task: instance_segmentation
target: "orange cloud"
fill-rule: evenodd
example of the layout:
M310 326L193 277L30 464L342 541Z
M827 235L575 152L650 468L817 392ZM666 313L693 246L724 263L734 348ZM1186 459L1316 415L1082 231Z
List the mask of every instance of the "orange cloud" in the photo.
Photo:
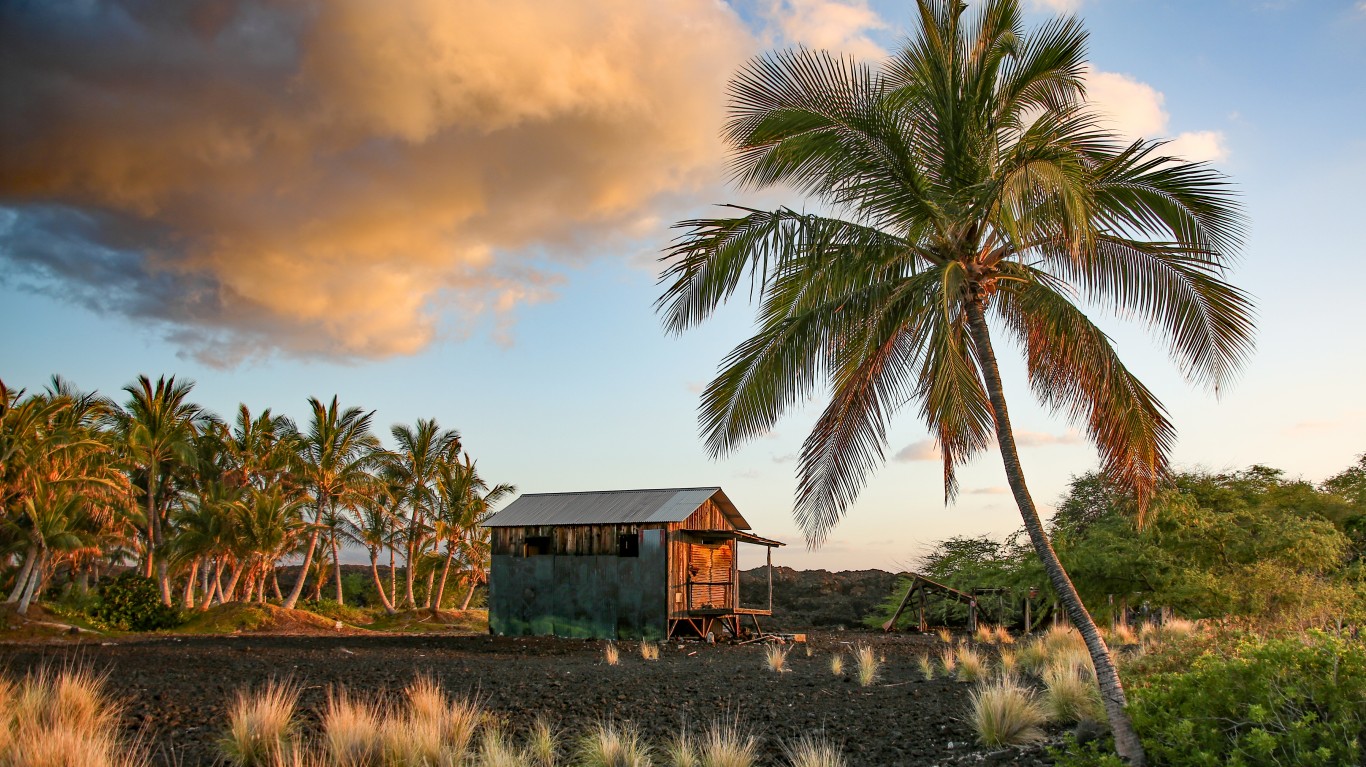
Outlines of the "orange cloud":
M25 284L106 310L163 324L176 342L205 359L227 363L260 353L366 358L415 353L440 336L494 317L497 335L518 306L548 298L556 285L556 263L586 259L639 232L632 225L718 181L724 156L719 140L725 81L756 44L730 8L710 0L594 0L556 5L526 0L451 3L444 0L341 0L286 4L240 0L201 0L157 7L142 3L9 6L0 11L0 140L0 257Z

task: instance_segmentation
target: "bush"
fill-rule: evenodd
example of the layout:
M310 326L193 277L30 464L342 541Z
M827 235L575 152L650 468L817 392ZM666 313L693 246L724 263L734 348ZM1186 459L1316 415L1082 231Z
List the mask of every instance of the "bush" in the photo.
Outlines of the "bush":
M1366 734L1366 646L1312 630L1302 636L1272 639L1251 636L1207 642L1206 651L1183 670L1178 655L1190 658L1191 643L1175 642L1154 652L1155 658L1145 658L1145 668L1165 669L1132 678L1129 688L1130 714L1152 762L1173 767L1256 767L1293 764L1302 767L1325 767L1362 763L1362 742ZM1086 764L1086 758L1074 746L1058 764Z
M155 581L132 572L126 572L101 585L99 593L99 599L91 613L94 619L105 625L129 631L153 631L175 627L182 622L181 614L173 608L162 604L158 587Z

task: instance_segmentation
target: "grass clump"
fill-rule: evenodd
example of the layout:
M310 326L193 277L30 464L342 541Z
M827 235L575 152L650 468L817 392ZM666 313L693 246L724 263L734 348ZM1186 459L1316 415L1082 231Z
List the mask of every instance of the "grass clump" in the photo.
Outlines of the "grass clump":
M1013 675L1015 673L1017 664L1017 655L1015 651L1003 648L998 655L998 661L1000 673L1005 676Z
M967 646L960 646L955 653L956 659L956 678L963 682L976 682L985 675L987 667L984 659L977 651Z
M856 678L860 686L867 687L873 684L878 677L881 664L871 647L867 645L858 645L855 649Z
M594 730L580 740L575 762L578 767L654 767L651 750L633 726L608 723L598 725Z
M105 692L106 677L70 667L60 671L44 668L31 673L17 684L0 677L0 764L27 767L146 767L151 763L140 744L128 740L118 726L123 707Z
M946 648L940 652L940 664L944 672L944 676L954 676L956 672L957 662L957 654L955 649L951 648Z
M974 633L974 637L977 642L983 644L989 644L994 642L996 635L993 627L986 624L979 624Z
M537 716L528 732L523 752L523 761L531 767L554 767L558 763L560 746L559 741L559 736L551 722L543 717Z
M776 673L782 673L791 670L786 667L789 648L779 645L771 644L766 647L765 654L765 667Z
M655 661L659 659L660 655L660 646L652 642L642 642L640 645L640 653L643 659L647 661Z
M343 689L336 689L329 692L327 705L322 718L322 746L329 762L338 767L367 767L377 762L382 755L384 743L384 717L382 712L370 702L355 699Z
M754 767L758 758L758 740L735 724L714 723L698 742L699 767Z
M833 676L842 677L844 674L844 659L842 653L836 653L830 657L830 669Z
M783 751L789 767L846 767L846 762L839 748L827 742L824 738L806 734L791 744L784 744Z
M617 646L613 643L609 642L604 649L604 659L608 666L617 666L620 660L620 652Z
M499 727L490 727L484 730L475 754L474 763L471 767L525 767L531 762L520 753L504 732ZM455 762L451 764L463 764L460 762Z
M995 629L995 638L998 644L1009 645L1014 644L1015 638L1004 625L998 625Z
M952 644L952 632L947 628L940 628L936 630L936 634L940 641L946 644Z
M1040 741L1045 737L1041 728L1047 721L1046 711L1033 692L1007 677L986 683L978 687L971 695L971 720L980 742L988 746L1023 745Z
M278 763L292 749L297 727L295 718L299 689L293 683L273 681L256 691L240 690L229 709L227 732L221 742L221 750L228 762L239 767L267 767Z
M681 730L665 743L664 750L664 757L668 767L700 767L701 763L696 745L691 735L685 730Z
M1016 665L1023 672L1035 675L1041 674L1047 667L1049 663L1049 655L1047 647L1041 639L1036 639L1022 645L1016 652Z
M934 664L929 654L921 654L917 659L917 666L925 680L931 680L935 678L935 671Z
M1045 689L1043 701L1051 720L1066 723L1085 721L1104 721L1104 712L1099 690L1093 679L1080 665L1059 665L1047 669L1042 676Z

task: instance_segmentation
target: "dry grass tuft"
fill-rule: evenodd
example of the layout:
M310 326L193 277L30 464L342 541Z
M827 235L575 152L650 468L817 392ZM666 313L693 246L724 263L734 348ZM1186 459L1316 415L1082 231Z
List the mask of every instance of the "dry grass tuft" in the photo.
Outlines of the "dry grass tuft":
M974 638L978 643L987 644L994 642L996 635L993 627L986 624L979 624L974 633Z
M474 763L469 767L525 767L531 762L520 754L505 733L500 728L492 727L485 730L480 739L479 746L475 753ZM463 762L450 762L451 765L466 764Z
M354 699L343 689L336 689L329 692L327 705L322 718L322 746L330 764L340 767L366 767L377 763L382 756L384 743L384 715L373 703Z
M538 716L533 723L528 733L523 753L523 761L531 767L554 767L558 764L559 756L559 736L554 726L544 717Z
M240 691L230 707L228 731L221 743L221 750L229 762L240 767L265 767L276 764L292 749L296 728L295 714L299 691L293 683L273 681L254 693L247 690Z
M1049 658L1048 650L1041 639L1034 639L1022 645L1017 652L1017 664L1020 670L1026 673L1037 675L1041 674L1048 666Z
M781 673L791 671L786 665L788 654L790 648L774 644L770 644L766 646L765 655L765 667L774 672Z
M638 732L631 725L599 724L595 730L580 740L576 763L580 767L652 767L653 761L651 751Z
M1080 648L1085 650L1085 642L1079 633L1071 627L1053 626L1039 638L1050 657L1069 650Z
M844 659L842 654L838 653L830 657L830 667L831 673L835 676L840 677L844 675Z
M1083 721L1104 721L1103 705L1098 688L1091 676L1078 666L1070 665L1053 666L1044 672L1043 681L1045 686L1044 705L1052 721L1069 723Z
M933 662L929 654L927 653L917 657L917 665L921 673L925 680L932 680L935 676L935 670Z
M608 666L617 666L620 659L620 651L614 643L609 642L606 646L604 652L604 659Z
M956 671L957 663L957 657L955 649L951 648L946 648L940 652L940 662L944 672L945 676L954 676Z
M647 661L655 661L659 659L660 655L660 648L658 644L651 642L642 642L640 645L640 652L643 659Z
M798 739L795 743L784 745L783 750L790 767L845 767L846 763L839 748L832 745L823 738L807 734Z
M1191 620L1180 618L1173 618L1161 624L1160 631L1161 635L1180 636L1186 636L1195 633L1199 630L1199 624Z
M981 685L971 694L971 719L980 741L987 746L1022 745L1037 742L1045 738L1041 727L1047 722L1047 713L1033 692L1009 678L1003 678Z
M946 628L937 629L936 634L940 641L946 644L952 644L952 635L950 630Z
M1014 674L1017 666L1017 655L1015 651L1003 648L998 655L999 668L1002 675L1009 676Z
M855 647L856 678L860 686L867 687L873 684L878 677L881 663L875 655L873 649L867 645L859 645Z
M714 723L698 742L699 764L703 767L754 767L758 758L758 740L734 724Z
M701 763L696 745L691 735L686 730L682 730L667 741L664 748L664 756L668 767L700 767Z
M986 674L987 664L981 655L971 647L963 646L958 648L956 655L957 666L956 671L956 678L962 682L976 682Z
M1107 641L1112 644L1121 645L1132 645L1137 643L1137 636L1134 630L1128 625L1120 624L1114 627L1111 631Z
M141 744L127 741L118 724L123 709L105 693L105 676L70 668L59 671L45 668L31 673L18 685L0 677L0 764L30 767L146 767L150 762Z
M1006 645L1014 644L1015 638L1005 626L1000 625L995 628L995 636L996 640L999 644Z

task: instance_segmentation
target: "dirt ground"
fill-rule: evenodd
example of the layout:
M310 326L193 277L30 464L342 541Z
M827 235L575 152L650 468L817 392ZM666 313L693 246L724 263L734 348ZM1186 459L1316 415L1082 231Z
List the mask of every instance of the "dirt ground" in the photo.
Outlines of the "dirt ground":
M238 689L276 678L290 678L302 687L301 707L313 726L330 685L381 695L398 693L416 674L431 674L453 693L473 695L518 728L543 713L570 733L607 720L632 722L659 743L683 726L698 730L714 720L737 721L762 739L764 758L776 765L782 743L819 731L842 744L850 766L984 764L1045 764L1041 749L990 751L977 747L965 718L969 687L949 680L923 681L915 664L918 655L943 647L935 637L845 632L811 634L811 656L800 644L790 652L790 673L776 674L764 667L764 647L666 643L657 662L643 661L633 644L623 644L619 666L604 664L601 642L565 639L427 635L266 636L176 636L113 640L98 638L61 644L0 644L0 672L16 677L40 665L76 665L108 673L112 692L126 702L125 727L150 739L161 762L189 767L214 763L229 699ZM879 682L867 689L830 672L830 656L837 650L848 656L853 642L871 642L886 659Z

